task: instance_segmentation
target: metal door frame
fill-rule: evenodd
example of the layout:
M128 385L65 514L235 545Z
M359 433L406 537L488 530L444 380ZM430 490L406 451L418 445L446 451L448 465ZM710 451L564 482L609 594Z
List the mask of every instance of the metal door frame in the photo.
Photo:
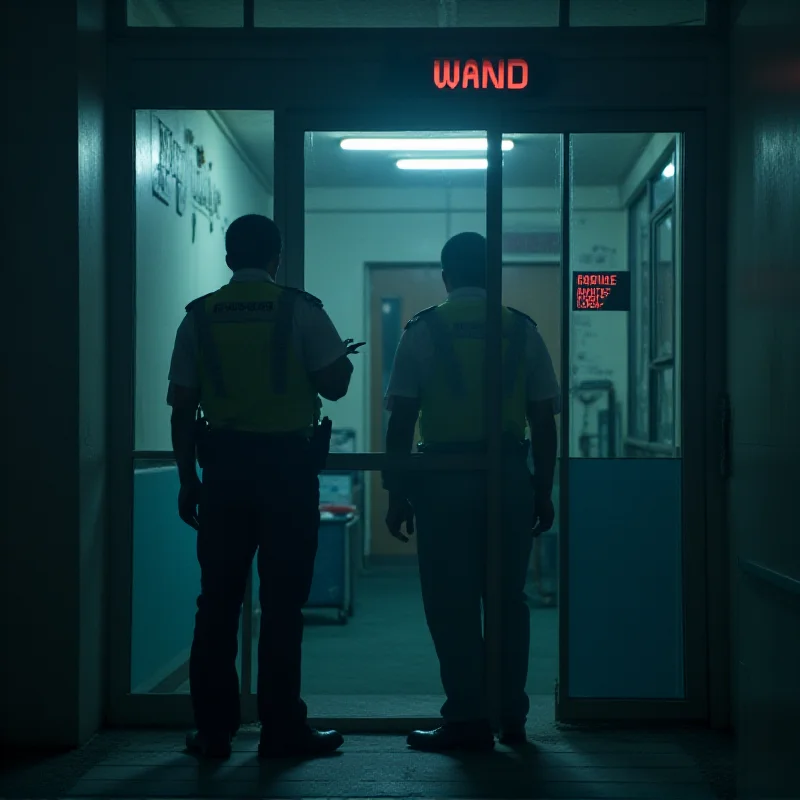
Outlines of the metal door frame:
M386 111L296 112L274 105L275 135L275 218L286 233L286 283L302 284L304 130L486 130L490 142L486 208L490 266L501 264L502 194L500 143L503 133L561 133L564 175L568 175L568 133L681 131L685 136L683 209L684 263L705 264L707 269L682 269L683 429L696 431L697 439L682 434L684 466L684 535L691 521L691 549L685 551L685 591L696 599L696 618L686 629L687 700L676 702L578 700L568 698L568 683L561 674L559 685L561 719L702 719L708 717L708 631L706 623L706 530L700 521L707 514L711 552L719 546L718 485L709 485L706 496L697 490L713 475L715 433L709 430L721 373L704 382L704 364L721 364L723 339L716 334L722 313L708 302L721 281L722 202L709 200L705 186L710 175L720 173L720 157L707 157L707 109L681 110L610 111L600 103L590 110L513 111L503 107L425 109L408 125L408 107L396 113ZM127 165L109 170L109 284L109 337L115 346L109 369L110 424L109 429L111 507L123 513L113 516L109 552L110 597L109 720L113 724L190 724L191 706L187 695L130 695L130 643L132 571L132 457L170 457L169 452L135 453L133 433L133 366L135 362L135 182L132 165L135 109L153 107L142 100L148 95L164 108L185 108L197 105L164 101L185 95L189 87L180 79L148 89L127 72L125 88L108 102L109 165ZM499 475L497 446L499 436L496 426L487 460L437 462L430 467L484 469L493 485ZM420 721L402 718L358 720L332 720L344 730L404 730ZM331 466L338 469L380 470L388 462L382 454L332 455ZM243 631L243 678L250 671L251 615L246 613ZM489 281L489 294L498 314L488 328L499 345L499 284ZM232 107L215 88L205 92L209 107ZM242 104L240 90L234 107L261 110L267 104L250 93L251 102ZM243 692L244 719L255 719L255 699ZM562 233L569 233L568 202L562 205ZM569 235L563 235L562 265L569 263ZM562 180L562 203L569 200L569 180ZM569 359L568 341L562 340L562 359ZM718 118L710 119L715 136L721 131ZM706 401L692 405L685 398L700 396ZM496 383L487 375L490 399ZM561 436L568 436L568 409ZM570 301L567 285L561 300ZM562 278L567 282L570 271L562 269ZM496 664L496 641L491 649ZM562 552L568 536L562 535Z

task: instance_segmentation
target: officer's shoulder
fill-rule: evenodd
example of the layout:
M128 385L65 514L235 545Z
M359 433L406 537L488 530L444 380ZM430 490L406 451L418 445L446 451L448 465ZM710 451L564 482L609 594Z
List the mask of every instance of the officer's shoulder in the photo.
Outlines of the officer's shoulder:
M297 299L303 300L311 305L321 309L323 308L323 301L315 296L302 290L291 287L283 287L284 290L292 295Z
M524 319L534 326L534 329L538 327L536 322L527 314L510 306L506 308L512 313Z
M188 304L186 305L185 310L188 313L202 302L207 298L215 292L210 292L206 294L193 300Z
M425 320L426 316L430 314L437 309L438 305L434 305L420 311L416 314L406 323L405 328L407 330L421 320Z

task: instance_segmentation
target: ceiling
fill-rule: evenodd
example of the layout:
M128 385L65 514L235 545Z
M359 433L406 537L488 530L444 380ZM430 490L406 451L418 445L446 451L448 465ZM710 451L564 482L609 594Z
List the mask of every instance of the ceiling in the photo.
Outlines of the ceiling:
M427 134L402 132L374 134L359 132L325 132L306 134L305 185L311 187L392 188L438 186L476 187L485 185L485 171L468 171L424 172L399 170L394 162L401 157L423 157L421 153L344 151L339 144L343 138L378 136L402 137L423 136ZM611 134L578 134L572 137L572 162L575 184L585 186L606 186L620 183L644 149L651 135L643 133ZM561 162L559 135L510 135L515 144L514 149L504 154L504 185L511 187L555 187L559 185ZM271 184L274 157L272 112L242 111L223 111L218 114L242 150ZM464 135L481 136L480 132Z
M559 0L255 0L255 23L257 27L370 27L375 28L412 27L524 27L557 26L559 16ZM570 0L570 23L575 26L619 26L694 25L704 23L705 0ZM243 23L243 0L127 0L129 24L137 26L182 27L241 27Z

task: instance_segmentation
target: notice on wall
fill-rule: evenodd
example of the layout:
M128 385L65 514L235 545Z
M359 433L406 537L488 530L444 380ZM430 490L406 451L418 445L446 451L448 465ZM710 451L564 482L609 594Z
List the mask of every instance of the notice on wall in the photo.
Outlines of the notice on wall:
M629 311L631 302L630 281L630 272L617 272L575 271L573 275L573 310L580 311Z

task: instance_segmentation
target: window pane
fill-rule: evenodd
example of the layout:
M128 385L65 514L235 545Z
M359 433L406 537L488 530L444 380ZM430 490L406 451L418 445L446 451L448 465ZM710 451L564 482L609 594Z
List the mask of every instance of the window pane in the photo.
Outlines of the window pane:
M630 250L632 277L632 305L631 330L633 359L631 366L631 412L629 426L631 437L647 442L650 437L649 389L650 341L650 222L648 193L646 191L630 210Z
M200 571L197 560L197 535L178 517L177 498L180 484L174 459L163 462L136 460L133 472L133 538L131 642L131 694L185 694L189 692L189 674L188 663L193 633L197 599L200 589ZM241 641L242 628L240 623L237 669L241 675Z
M674 198L675 186L675 156L674 152L669 162L658 174L653 182L652 189L652 210L656 211L663 205Z
M628 266L640 259L628 257L627 246L639 247L628 235L629 210L677 137L672 134L581 134L571 136L570 249L573 293L569 363L571 436L568 465L567 516L569 523L567 549L569 628L567 658L569 695L576 698L680 699L685 696L684 669L682 527L682 462L669 442L634 447L618 433L627 429L630 372L627 292L619 290L629 279ZM666 430L668 409L661 410Z
M570 26L672 26L705 24L705 0L570 0Z
M228 282L231 274L226 264L224 237L229 223L241 215L252 213L271 215L273 206L272 172L273 112L184 110L136 111L136 296L135 449L140 450L171 450L170 416L166 398L171 356L178 327L184 317L186 304Z
M134 27L192 27L219 28L243 26L243 0L127 0L127 25Z
M388 498L382 488L379 472L323 473L320 478L320 505L323 510L311 592L304 611L303 692L312 717L438 717L444 698L439 662L426 619L416 540L422 536L437 549L439 563L452 564L456 554L466 555L475 520L486 520L485 472L448 472L418 472L410 479L410 496L415 504L417 531L406 544L390 536L384 521ZM551 531L534 541L527 531L518 541L521 550L510 563L527 565L522 576L530 610L531 648L526 690L533 701L550 703L557 675L558 615L555 599L557 572L556 550L557 532ZM480 625L480 588L461 578L470 571L457 567L427 585L429 607L446 609L448 623L465 620L466 609L472 608L476 625ZM263 614L258 597L260 581L254 568L253 692L257 685L257 639ZM482 548L475 549L476 563L483 564ZM521 506L518 511L528 520L528 510ZM459 576L449 585L448 575ZM474 573L480 580L481 568Z
M459 0L459 2L445 3L437 0L303 0L255 0L255 25L262 27L341 27L364 28L515 27L557 26L558 22L558 0Z
M656 423L656 438L658 442L667 445L674 445L674 409L675 405L674 394L674 369L670 366L657 370Z
M675 288L674 274L675 274L673 217L671 213L656 223L655 230L655 244L656 262L654 266L654 308L655 316L654 343L654 358L669 357L673 355Z
M502 303L529 315L535 322L551 359L560 388L561 382L563 297L561 259L562 173L562 136L555 134L510 134L503 137L514 142L514 148L503 155L503 240ZM536 634L532 640L528 685L529 695L549 694L557 675L558 636L556 627L559 601L558 564L560 497L560 474L556 464L552 497L555 513L555 523L552 529L533 540L526 593L532 616L531 625ZM559 452L567 453L567 443L562 443L562 415L556 415ZM531 457L529 467L535 472L536 466Z
M354 430L356 451L380 452L384 451L386 386L403 326L420 311L447 299L441 275L440 252L449 237L461 231L485 232L485 131L401 132L390 133L348 132L307 132L305 150L305 289L320 298L342 337L369 342L353 360L354 370L350 392L337 403L324 402L323 413L331 418L336 428ZM453 159L478 162L478 169L453 169ZM413 166L434 168L399 168L397 163L412 160ZM462 151L453 140L477 149Z

